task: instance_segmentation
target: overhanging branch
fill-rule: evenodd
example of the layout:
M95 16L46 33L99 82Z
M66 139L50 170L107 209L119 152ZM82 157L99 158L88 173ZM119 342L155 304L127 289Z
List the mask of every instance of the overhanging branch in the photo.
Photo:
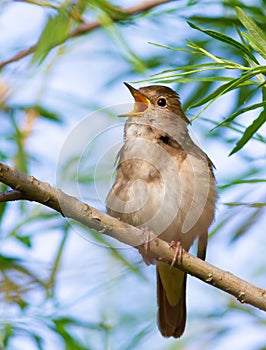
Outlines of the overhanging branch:
M55 210L64 216L76 220L89 228L110 236L118 240L135 248L144 243L145 238L141 230L118 220L82 202L58 189L54 188L48 184L12 168L7 165L0 162L0 181L15 190L10 192L10 196L11 200L18 199L24 199L40 203ZM184 251L181 260L176 262L175 266L207 283L212 285L236 297L242 303L246 303L254 306L262 310L266 311L266 290L255 286L233 275L197 258L190 254ZM174 251L170 247L168 243L160 239L151 233L152 238L149 244L149 252L157 259L171 264L174 256ZM8 201L9 199L6 191L0 197L0 201ZM11 194L13 192L13 198Z
M155 7L174 0L148 0L138 4L121 10L124 14L128 15L127 21L130 16L150 10ZM76 28L70 32L66 40L82 35L86 34L102 26L102 23L98 21L96 21L89 23L82 23ZM36 44L26 49L21 51L12 57L0 63L0 69L11 63L18 61L23 58L31 54L36 50L37 44ZM121 22L124 20L122 19L113 20L116 22Z

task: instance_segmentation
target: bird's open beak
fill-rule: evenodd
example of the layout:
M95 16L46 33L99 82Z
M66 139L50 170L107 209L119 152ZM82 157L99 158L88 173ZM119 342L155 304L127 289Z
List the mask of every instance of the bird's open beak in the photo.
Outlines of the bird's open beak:
M119 117L132 117L141 115L144 112L150 107L150 102L148 98L146 97L138 90L134 88L129 84L125 82L124 83L131 93L135 100L135 102L133 110L127 114L119 115Z

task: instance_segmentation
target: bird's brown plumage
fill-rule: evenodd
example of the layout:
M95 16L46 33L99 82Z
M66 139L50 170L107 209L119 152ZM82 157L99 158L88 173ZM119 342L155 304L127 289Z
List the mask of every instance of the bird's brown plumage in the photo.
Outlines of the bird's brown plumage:
M213 219L216 194L211 162L207 156L190 138L187 128L189 121L183 112L177 93L165 86L153 86L143 87L137 90L126 83L135 100L135 105L133 111L127 115L128 119L125 126L124 139L124 144L119 154L116 180L107 198L108 213L130 224L141 227L146 226L166 242L179 241L184 249L188 250L198 236L198 256L205 260L208 232L208 228ZM156 261L157 274L158 316L158 326L163 336L179 338L183 333L186 321L186 274L177 268L173 268L162 262Z

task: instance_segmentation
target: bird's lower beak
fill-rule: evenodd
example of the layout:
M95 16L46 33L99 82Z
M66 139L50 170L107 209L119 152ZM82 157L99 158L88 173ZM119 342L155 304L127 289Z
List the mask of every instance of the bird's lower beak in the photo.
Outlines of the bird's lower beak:
M150 102L148 98L147 98L138 90L134 88L129 84L125 82L124 83L127 87L131 93L135 100L135 102L133 110L127 114L120 115L119 117L132 117L137 116L141 114L147 110L150 106Z

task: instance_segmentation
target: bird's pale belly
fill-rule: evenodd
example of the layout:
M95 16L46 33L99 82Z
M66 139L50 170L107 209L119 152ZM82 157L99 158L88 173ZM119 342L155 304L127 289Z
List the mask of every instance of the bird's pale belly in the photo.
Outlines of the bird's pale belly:
M119 179L114 186L112 193L107 199L108 212L113 216L118 217L123 221L136 226L143 227L147 227L160 237L166 241L179 241L187 251L197 236L206 231L213 218L213 211L212 204L209 200L209 191L208 180L206 185L206 175L203 182L199 187L195 181L195 176L199 176L199 174L194 174L191 170L190 160L184 161L182 168L177 169L173 169L173 165L165 164L164 170L159 174L155 170L153 166L142 161L141 164L133 163L123 164L128 168L132 166L131 176L123 177L123 166Z

